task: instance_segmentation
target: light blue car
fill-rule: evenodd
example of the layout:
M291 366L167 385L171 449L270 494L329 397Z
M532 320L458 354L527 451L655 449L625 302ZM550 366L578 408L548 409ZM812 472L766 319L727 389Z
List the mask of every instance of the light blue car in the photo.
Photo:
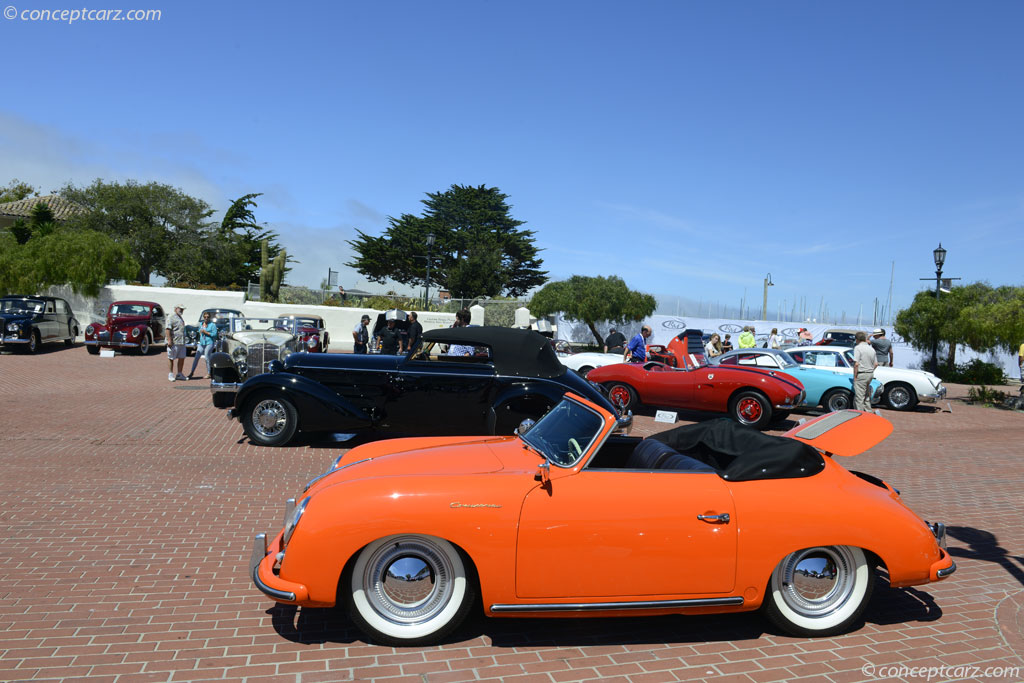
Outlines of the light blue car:
M806 400L798 406L803 409L814 409L819 407L828 412L851 408L853 404L853 380L850 373L838 371L834 368L809 366L799 364L785 351L763 348L749 348L733 350L709 360L710 365L746 365L777 369L790 375L802 382L806 391ZM871 402L874 406L881 401L883 394L883 384L874 378L871 383Z

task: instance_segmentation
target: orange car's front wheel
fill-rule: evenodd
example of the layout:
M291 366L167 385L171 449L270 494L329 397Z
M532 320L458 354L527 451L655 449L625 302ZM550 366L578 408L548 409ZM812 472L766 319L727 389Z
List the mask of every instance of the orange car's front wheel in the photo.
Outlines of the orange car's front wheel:
M787 633L798 636L830 636L845 632L861 617L869 602L874 586L875 574L862 549L850 546L822 546L799 550L788 555L781 561L772 574L764 605L765 612L770 621Z

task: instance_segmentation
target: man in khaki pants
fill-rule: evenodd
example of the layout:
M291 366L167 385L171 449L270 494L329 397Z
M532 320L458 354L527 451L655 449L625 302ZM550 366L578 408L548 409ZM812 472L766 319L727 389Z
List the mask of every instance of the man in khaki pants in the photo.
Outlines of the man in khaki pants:
M854 351L853 375L854 379L854 398L853 409L871 412L870 400L870 386L877 363L875 350L867 341L866 332L858 331L855 336L856 344Z

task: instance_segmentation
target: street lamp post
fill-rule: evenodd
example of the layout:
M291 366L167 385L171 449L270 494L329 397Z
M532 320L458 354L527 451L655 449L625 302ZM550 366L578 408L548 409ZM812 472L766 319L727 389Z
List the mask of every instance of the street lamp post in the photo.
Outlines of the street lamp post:
M767 292L769 286L774 286L770 273L764 278L763 297L762 316L762 320L767 321Z
M432 258L431 251L435 241L435 236L432 232L427 234L426 242L427 248L426 269L425 292L425 297L424 304L425 308L429 306L429 296L430 274L430 270Z
M936 301L940 299L941 279L942 269L947 252L942 246L940 241L939 246L933 252L933 256L936 269L936 287L935 291ZM932 357L932 372L937 374L937 356L938 334L933 340Z

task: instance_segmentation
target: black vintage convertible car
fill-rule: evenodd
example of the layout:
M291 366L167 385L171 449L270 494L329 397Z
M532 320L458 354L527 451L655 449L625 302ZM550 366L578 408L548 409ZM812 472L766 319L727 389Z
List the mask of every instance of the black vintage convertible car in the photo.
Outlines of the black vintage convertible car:
M423 351L402 356L362 354L327 354L293 353L282 361L271 361L269 372L249 378L238 387L231 416L238 418L252 443L277 447L288 443L297 432L351 432L365 430L404 435L512 434L524 419L537 419L558 403L568 390L616 412L602 390L560 364L546 337L532 331L495 327L467 327L432 330L424 334ZM212 384L216 393L237 380L229 363L219 368L215 354ZM628 427L632 416L620 418L621 427Z
M7 296L0 299L0 348L16 348L34 354L43 343L62 342L70 347L79 333L79 324L66 300L49 296Z

